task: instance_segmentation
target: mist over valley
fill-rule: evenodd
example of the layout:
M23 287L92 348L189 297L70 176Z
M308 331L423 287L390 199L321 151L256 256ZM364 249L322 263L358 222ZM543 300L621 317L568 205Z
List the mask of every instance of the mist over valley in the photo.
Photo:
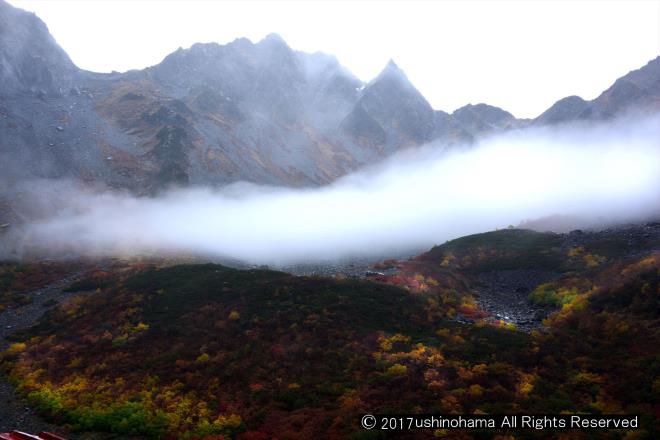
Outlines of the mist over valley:
M185 41L221 9L211 27L225 31L237 20L248 35L278 27L322 40L327 26L348 6L374 8L355 33L356 12L331 31L342 60L368 42L374 45L363 61L408 47L411 77L391 58L373 78L358 78L332 54L296 50L276 32L254 41L239 35L225 43L208 42L177 49L149 68L102 74L78 68L38 15L43 11L62 35L73 32L94 47L107 36L88 22L87 4L50 1L25 5L37 15L0 0L0 438L208 440L442 438L462 440L527 438L660 439L658 412L660 359L660 46L648 62L634 66L591 100L568 93L534 118L520 118L499 106L473 102L449 112L434 108L415 83L438 73L436 88L425 86L436 102L437 90L498 83L516 108L539 108L533 88L556 86L575 76L576 84L562 90L584 90L584 68L596 82L607 76L594 67L605 52L613 64L645 50L643 36L653 32L647 13L628 23L625 18L660 6L657 2L598 2L547 3L497 2L497 18L485 13L495 2L482 3L468 14L458 2L370 2L336 6L316 1L313 15L304 2L249 2L259 14L246 19L237 2L97 2L94 6L120 19L116 50L103 52L109 60L132 56L176 34ZM386 433L383 427L400 419L430 414L440 418L578 414L585 420L635 418L636 429L412 429ZM520 76L537 52L557 62L537 77ZM138 21L144 38L128 49L120 45ZM428 7L444 11L433 26L424 26ZM558 34L546 35L542 25L562 16ZM397 41L382 36L383 26L394 18ZM470 69L476 56L490 62L493 69ZM185 16L198 10L210 16L187 23ZM449 40L440 36L460 21L460 30ZM581 21L585 9L598 16L598 21ZM445 62L458 52L466 64ZM301 19L283 22L282 11ZM421 21L406 22L412 10ZM614 28L619 40L607 46ZM164 36L161 24L174 23ZM498 33L488 33L496 18Z

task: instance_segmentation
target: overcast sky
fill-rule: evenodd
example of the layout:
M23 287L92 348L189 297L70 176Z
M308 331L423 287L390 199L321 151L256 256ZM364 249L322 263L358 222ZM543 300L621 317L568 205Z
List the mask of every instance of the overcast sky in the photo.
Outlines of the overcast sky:
M484 102L504 108L518 117L535 117L558 99L575 94L592 100L617 78L643 65L660 54L660 0L587 1L396 1L235 1L79 0L9 0L11 4L37 13L46 23L56 39L80 68L101 72L130 70L156 64L179 47L188 47L196 42L217 42L222 44L244 36L255 42L272 32L280 33L292 48L308 52L323 51L337 56L340 62L366 82L375 76L392 57L436 109L451 111L466 104Z

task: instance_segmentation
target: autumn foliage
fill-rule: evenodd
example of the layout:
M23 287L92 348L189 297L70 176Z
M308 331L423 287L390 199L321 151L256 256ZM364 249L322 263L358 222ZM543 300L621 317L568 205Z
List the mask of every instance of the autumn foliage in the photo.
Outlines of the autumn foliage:
M360 416L366 413L633 413L642 415L643 430L607 432L606 438L658 437L660 316L660 254L652 251L624 258L605 257L598 265L570 261L569 249L557 249L552 235L532 239L532 246L542 265L558 260L564 269L556 280L535 289L553 311L541 329L525 334L502 321L488 320L469 290L471 272L494 267L501 256L506 266L527 251L521 248L453 246L413 261L393 263L400 271L379 281L302 277L266 270L241 271L213 264L134 268L96 276L97 292L76 298L53 310L3 354L3 367L16 386L39 412L57 423L81 430L101 430L152 438L242 439L379 438L359 427ZM506 438L510 433L439 431L434 435L449 438ZM404 434L409 438L427 438L434 433L419 431ZM596 438L585 432L571 432L565 438ZM515 438L539 437L534 431Z

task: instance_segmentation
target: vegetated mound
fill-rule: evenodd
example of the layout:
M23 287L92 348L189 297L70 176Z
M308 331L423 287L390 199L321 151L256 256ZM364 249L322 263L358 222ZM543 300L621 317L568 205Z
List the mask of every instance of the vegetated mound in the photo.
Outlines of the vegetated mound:
M491 315L489 319L504 320L507 325L514 325L522 329L531 330L541 326L541 321L552 311L571 301L579 292L588 290L597 282L595 278L606 268L618 263L631 261L660 248L660 223L648 223L644 225L631 225L597 231L573 231L567 234L542 233L529 230L507 229L471 235L444 243L409 261L392 263L399 269L394 276L384 276L379 278L414 290L428 291L446 289L449 280L454 280L454 286L464 293L462 303L456 310L457 320L483 318L484 311Z
M648 255L597 269L598 284L581 291L547 321L547 332L523 333L482 321L462 325L449 318L464 301L459 289L407 289L363 280L301 277L265 270L240 271L213 264L117 270L104 280L89 281L85 288L94 288L94 282L106 286L50 312L42 321L4 354L3 367L36 409L58 423L86 430L103 430L155 438L351 438L380 438L358 426L362 414L395 412L458 413L572 412L643 413L641 434L658 436L657 407L660 334L658 301L660 254ZM571 433L577 438L622 438L626 432L587 431ZM493 433L437 431L451 438L491 438ZM405 432L409 438L428 437L429 431ZM548 433L524 433L524 438Z
M422 261L438 261L446 267L460 268L474 272L482 272L492 270L535 268L559 268L565 261L561 252L562 238L559 234L538 232L520 229L507 229L465 236L434 247L428 252L418 258Z
M506 229L471 235L459 238L434 247L416 259L423 262L439 262L444 266L474 273L498 270L533 268L538 269L550 269L562 272L581 270L587 267L595 267L594 260L609 261L660 248L660 223L648 223L644 225L630 225L596 231L575 230L567 234L560 234L520 229Z

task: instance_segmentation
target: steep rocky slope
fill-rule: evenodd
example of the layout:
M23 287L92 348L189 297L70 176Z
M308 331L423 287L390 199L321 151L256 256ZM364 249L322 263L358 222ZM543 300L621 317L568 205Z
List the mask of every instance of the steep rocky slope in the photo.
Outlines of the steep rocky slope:
M600 120L610 118L627 112L636 113L653 113L660 110L660 55L639 69L632 71L615 81L613 85L592 101L586 101L577 96L571 96L561 99L532 122L538 125L553 124L577 121Z
M451 114L434 110L392 60L375 79L365 84L340 65L334 57L320 53L310 54L292 50L280 36L272 34L256 44L243 38L224 45L209 43L175 51L154 67L123 73L101 74L79 70L51 36L40 18L0 1L0 158L5 183L27 177L70 177L132 190L138 193L153 193L171 185L220 184L243 181L292 186L321 185L400 150L435 141L440 149L474 140L480 136L525 126L531 121L516 119L506 111L483 104L465 106ZM587 103L574 96L561 101L533 122L540 124L609 117L634 108L657 111L660 58L622 78L595 100Z
M3 81L0 105L1 153L7 174L15 176L74 177L148 193L171 185L228 183L240 180L294 186L325 184L359 167L374 162L399 149L444 136L434 128L433 110L400 70L400 87L390 90L394 76L389 66L367 87L329 55L295 52L278 35L270 35L256 44L242 38L227 44L196 44L188 49L179 49L151 68L119 74L97 74L76 69L37 17L1 2L0 28L4 29L0 42ZM359 131L362 122L349 120L362 111L373 120L372 132ZM424 123L418 125L418 105L424 106Z

